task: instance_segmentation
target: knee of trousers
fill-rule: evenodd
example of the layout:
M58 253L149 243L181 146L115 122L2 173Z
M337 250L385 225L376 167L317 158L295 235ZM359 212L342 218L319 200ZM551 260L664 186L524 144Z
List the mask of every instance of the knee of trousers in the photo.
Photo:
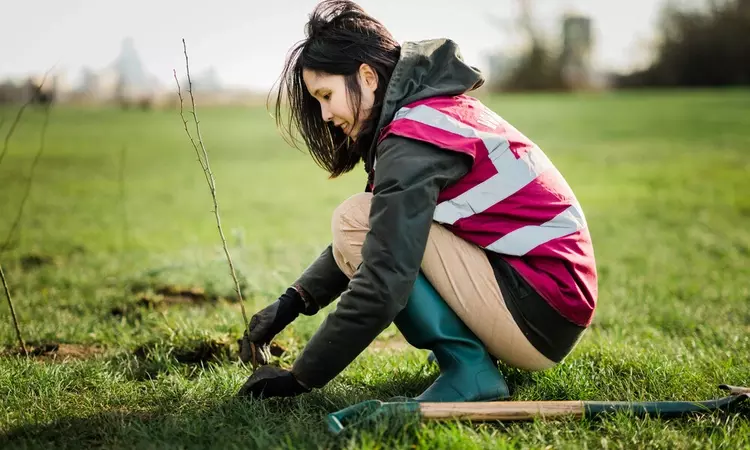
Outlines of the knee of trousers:
M369 229L369 214L372 197L372 193L359 193L350 197L339 205L333 212L331 221L332 237L332 242L334 250L334 255L340 255L348 262L352 263L361 261L361 248L365 237Z

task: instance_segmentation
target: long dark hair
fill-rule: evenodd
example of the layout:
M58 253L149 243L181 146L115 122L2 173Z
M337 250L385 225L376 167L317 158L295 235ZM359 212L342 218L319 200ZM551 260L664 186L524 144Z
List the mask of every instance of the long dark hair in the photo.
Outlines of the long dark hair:
M383 24L369 15L356 3L346 0L324 0L315 7L306 25L306 38L295 45L290 51L280 78L275 107L276 122L286 141L298 148L298 142L294 136L294 130L299 131L315 162L330 173L332 178L351 171L361 159L366 156L373 141L387 86L399 57L400 46ZM369 116L362 124L356 140L352 140L340 129L322 119L318 102L308 91L303 80L303 69L327 74L344 76L350 105L357 123L360 119L361 90L357 73L362 63L370 65L378 75L378 86L375 92L375 101ZM282 112L285 98L290 103L285 122ZM350 129L354 129L358 124L350 124Z

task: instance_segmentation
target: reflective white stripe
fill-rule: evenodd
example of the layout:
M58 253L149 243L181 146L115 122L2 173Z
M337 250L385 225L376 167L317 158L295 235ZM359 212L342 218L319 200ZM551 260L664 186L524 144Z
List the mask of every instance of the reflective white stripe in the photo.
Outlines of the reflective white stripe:
M580 206L577 202L547 222L540 225L531 225L520 228L508 234L486 247L487 249L498 253L517 256L524 255L535 248L554 239L566 236L586 227L586 222Z
M399 119L406 118L413 121L418 122L461 136L469 138L479 138L483 140L489 151L500 142L504 142L507 147L507 141L501 136L496 134L480 131L449 116L431 107L424 105L420 105L413 108L402 108L394 115L394 121ZM502 120L497 116L498 121Z
M518 159L507 149L507 140L505 151L492 153L490 157L498 172L490 178L452 199L443 202L437 205L434 216L435 221L449 224L453 224L460 219L485 211L494 205L509 197L533 181L543 172L552 167L551 163L544 153L540 151L528 151Z
M394 119L406 118L463 137L481 139L488 151L490 160L497 170L497 174L458 196L437 205L433 219L442 223L453 224L460 219L465 218L484 211L515 193L538 177L542 173L554 166L539 147L534 147L519 158L509 151L509 143L502 135L480 131L426 105L421 105L413 108L402 108L396 114ZM493 118L500 124L503 120L486 107L484 111L485 119Z

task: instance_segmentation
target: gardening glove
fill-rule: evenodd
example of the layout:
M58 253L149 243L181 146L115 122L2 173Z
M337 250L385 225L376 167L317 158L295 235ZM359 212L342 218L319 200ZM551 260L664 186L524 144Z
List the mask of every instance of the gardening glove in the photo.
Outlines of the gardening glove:
M236 395L244 397L250 397L261 399L275 397L292 397L303 393L310 392L310 389L305 387L299 383L290 371L274 366L265 365L257 369L248 379Z
M305 309L306 305L300 293L291 286L278 300L252 316L247 329L239 342L240 348L240 359L246 363L250 362L254 367L267 364L270 359L270 344L272 339L299 316Z

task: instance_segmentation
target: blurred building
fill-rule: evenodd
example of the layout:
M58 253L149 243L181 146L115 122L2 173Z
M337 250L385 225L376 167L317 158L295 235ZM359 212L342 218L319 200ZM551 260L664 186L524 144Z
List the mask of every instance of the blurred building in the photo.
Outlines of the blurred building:
M101 103L117 102L124 106L128 106L136 104L150 103L160 89L158 81L146 71L136 49L134 42L130 37L122 41L119 54L109 66L97 71L85 68L82 73L81 87L77 90L77 101Z
M584 16L573 15L564 17L563 23L562 48L560 58L560 67L563 84L569 89L575 90L591 88L594 81L594 71L592 65L592 52L593 44L591 19Z
M89 68L82 69L81 85L77 90L77 94L91 101L110 101L114 99L118 83L118 75L114 70L108 69L100 71L95 71Z
M214 67L210 68L197 74L191 74L191 83L193 92L210 93L214 93L221 92L223 89L222 84L217 71ZM188 85L188 81L186 77L180 81L181 86L187 89Z
M118 79L117 87L121 92L126 94L130 92L134 94L150 94L154 92L159 85L154 78L147 73L136 49L135 44L132 38L128 38L122 41L120 53L110 67L115 73Z

